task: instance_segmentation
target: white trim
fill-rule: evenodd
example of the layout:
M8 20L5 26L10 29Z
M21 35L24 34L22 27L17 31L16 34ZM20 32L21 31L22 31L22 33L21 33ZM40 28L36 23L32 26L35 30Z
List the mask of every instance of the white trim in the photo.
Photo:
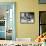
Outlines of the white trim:
M15 17L14 19L15 15L15 10L14 12L15 8L14 3L13 5L13 29L12 34L13 32L12 39L13 40L15 40Z
M6 25L7 27L6 23L6 19L5 22L5 40L6 38Z
M14 10L10 9L10 18L14 17L13 16L12 17L13 13L12 11Z
M21 42L31 42L32 40L32 38L16 38L16 41Z

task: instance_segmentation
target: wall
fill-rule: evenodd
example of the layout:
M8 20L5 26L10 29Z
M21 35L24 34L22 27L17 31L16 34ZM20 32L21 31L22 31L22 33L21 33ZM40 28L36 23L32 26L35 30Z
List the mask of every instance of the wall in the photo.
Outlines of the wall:
M15 5L18 7L16 7L17 9L17 15L19 15L15 17L18 18L17 21L17 37L20 38L26 38L24 37L28 38L32 38L31 37L33 38L34 36L34 31L35 29L34 28L35 24L20 24L20 12L33 12L34 11L34 7L33 4L34 6L33 0L20 0L17 2L15 3L19 5ZM33 33L32 34L32 32L33 32ZM33 35L33 36L32 37L32 35Z
M0 1L1 2L16 2L16 37L19 38L26 38L24 37L29 38L36 38L38 36L39 30L39 9L41 11L42 10L46 10L46 4L44 5L43 3L43 5L38 3L38 0L2 0L4 1ZM34 24L20 24L20 12L35 12L35 20Z

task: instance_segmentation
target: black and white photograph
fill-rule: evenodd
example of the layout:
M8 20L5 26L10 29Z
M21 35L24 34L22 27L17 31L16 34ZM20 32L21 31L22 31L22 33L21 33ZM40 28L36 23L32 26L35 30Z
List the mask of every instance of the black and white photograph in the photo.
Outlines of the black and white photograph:
M21 12L20 15L20 23L27 24L35 23L34 22L34 13L32 12Z

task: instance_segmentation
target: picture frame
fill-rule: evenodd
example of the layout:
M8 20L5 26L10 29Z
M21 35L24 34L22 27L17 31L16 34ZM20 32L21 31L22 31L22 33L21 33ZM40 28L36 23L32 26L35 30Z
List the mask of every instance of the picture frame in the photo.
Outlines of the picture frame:
M34 12L20 12L20 23L23 24L33 24L34 22Z
M39 2L39 4L46 4L46 0L38 0Z

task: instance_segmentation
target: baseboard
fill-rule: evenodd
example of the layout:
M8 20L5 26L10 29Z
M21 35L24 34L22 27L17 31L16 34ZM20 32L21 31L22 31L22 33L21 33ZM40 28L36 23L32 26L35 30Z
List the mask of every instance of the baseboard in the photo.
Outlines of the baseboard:
M24 42L22 41L27 42L31 42L33 40L30 38L16 38L16 41L20 42L20 41Z

